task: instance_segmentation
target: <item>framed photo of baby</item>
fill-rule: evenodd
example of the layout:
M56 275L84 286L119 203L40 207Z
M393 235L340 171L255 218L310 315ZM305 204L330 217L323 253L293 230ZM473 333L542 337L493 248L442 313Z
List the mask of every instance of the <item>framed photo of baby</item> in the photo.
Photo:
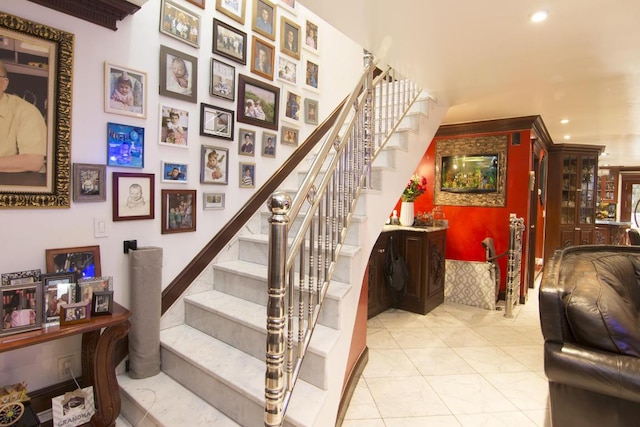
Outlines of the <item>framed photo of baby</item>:
M197 58L166 46L160 45L160 95L166 96L195 103L197 102Z
M223 147L202 145L201 148L201 169L200 182L204 184L213 184L228 185L228 180L229 149Z
M105 62L105 79L104 86L105 112L141 118L146 118L147 114L146 90L147 88L147 76L144 72L112 64Z

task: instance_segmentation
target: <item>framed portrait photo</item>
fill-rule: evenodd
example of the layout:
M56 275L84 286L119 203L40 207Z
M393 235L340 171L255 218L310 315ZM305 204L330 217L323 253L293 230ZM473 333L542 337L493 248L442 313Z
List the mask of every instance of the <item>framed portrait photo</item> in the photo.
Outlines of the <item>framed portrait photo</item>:
M286 145L297 146L299 138L299 129L294 128L286 126L282 126L281 131L281 143Z
M76 302L76 288L75 275L72 273L53 273L51 274L43 274L42 278L44 302L43 313L43 322L49 324L58 323L60 318L61 305Z
M60 321L60 325L63 326L75 324L80 323L89 322L91 316L90 309L91 302L82 301L82 302L73 303L69 304L61 304Z
M107 166L113 166L133 168L144 168L144 128L135 126L115 123L107 123Z
M113 172L112 176L113 198L112 207L113 221L154 219L155 193L155 175L144 173L127 173Z
M8 273L3 273L0 277L0 285L3 286L16 285L20 285L32 283L40 281L41 271L40 269L33 269L35 270L30 270Z
M188 164L184 163L171 162L161 161L161 167L162 173L161 182L168 183L177 183L186 184L188 180Z
M263 157L275 157L276 153L276 149L277 135L276 133L266 132L262 132L262 148L261 152Z
M257 38L258 37L252 36L252 51L251 72L270 80L273 80L273 74L275 50L274 46Z
M200 135L229 140L233 140L234 122L234 111L204 103L201 103L200 126Z
M308 58L304 58L303 62L304 66L305 74L305 89L313 91L318 93L319 71L319 67L317 59L312 60Z
M245 123L274 130L278 129L279 101L280 90L279 88L250 77L239 74L237 110L239 122Z
M229 151L227 148L221 147L202 145L201 148L201 167L200 182L204 184L215 184L228 185L228 177Z
M188 148L189 112L169 105L160 104L160 131L159 133L160 137L159 144L169 146L184 148Z
M99 202L106 201L107 182L106 177L106 165L77 163L73 163L73 200L76 202Z
M197 6L201 8L201 9L205 9L205 1L207 0L187 0L188 2Z
M276 6L268 0L253 0L252 30L271 40L275 40L276 34Z
M211 210L224 209L225 203L225 193L203 193L203 210Z
M245 21L246 5L246 0L216 0L216 10L233 19L243 25Z
M200 18L198 14L192 12L171 0L162 0L161 9L161 13L160 32L170 36L190 45L195 47L199 47Z
M92 295L91 312L91 317L95 316L108 315L112 314L113 310L113 291L108 290L106 291L94 291Z
M101 276L100 247L97 245L92 246L46 249L45 256L47 273L63 273L70 272L75 274L76 280L97 277Z
M213 58L211 60L211 80L210 95L233 101L235 100L236 84L235 67Z
M20 285L21 284L4 286L0 287L0 297L3 303L0 307L0 315L2 319L0 323L0 336L7 335L39 329L42 323L43 304L42 283L38 281L33 283Z
M121 66L112 64L105 62L105 77L104 86L105 90L104 95L105 102L104 106L105 112L142 118L146 118L147 114L146 89L147 91L147 78L146 73Z
M318 25L307 19L305 20L305 24L304 45L303 43L304 48L314 53L318 53Z
M298 62L294 61L283 55L278 55L277 60L277 75L278 79L285 82L293 85L297 85L298 75Z
M282 53L286 54L296 59L300 59L300 26L291 20L284 16L281 17L280 32L281 32L280 37L281 44L280 48Z
M318 113L319 115L318 106L318 101L307 98L305 98L304 105L304 109L305 123L309 124L318 125Z
M239 169L240 174L239 179L239 188L255 188L255 163L245 163L241 162Z
M213 35L212 52L244 65L246 64L247 50L247 34L217 19L213 19Z
M302 97L296 93L288 90L286 96L284 108L284 114L286 119L299 123L301 122Z
M160 45L160 95L166 96L195 103L197 102L197 58L166 46Z
M188 232L196 231L196 190L179 190L163 189L161 193L162 201L162 215L161 234Z
M294 12L295 7L296 3L296 0L279 0L281 5L286 6L286 7L289 11Z
M18 121L13 125L35 137L37 149L37 164L29 172L11 172L0 169L0 206L4 208L70 207L71 157L70 142L73 75L73 58L74 34L53 28L0 11L0 33L2 58L6 70L5 93L10 95L26 109L35 113L36 122L22 123ZM16 140L7 143L16 147L14 154L19 154L20 148ZM9 135L1 135L0 139L6 139Z
M254 156L255 152L256 140L256 132L252 130L248 129L239 129L239 135L238 154L248 156Z

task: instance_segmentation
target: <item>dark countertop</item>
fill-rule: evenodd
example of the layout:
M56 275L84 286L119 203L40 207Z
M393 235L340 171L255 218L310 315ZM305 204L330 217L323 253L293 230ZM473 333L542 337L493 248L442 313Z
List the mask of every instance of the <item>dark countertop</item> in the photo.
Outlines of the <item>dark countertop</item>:
M433 232L443 230L445 230L449 227L435 226L412 226L390 225L385 225L382 231L407 230L417 231L424 232Z

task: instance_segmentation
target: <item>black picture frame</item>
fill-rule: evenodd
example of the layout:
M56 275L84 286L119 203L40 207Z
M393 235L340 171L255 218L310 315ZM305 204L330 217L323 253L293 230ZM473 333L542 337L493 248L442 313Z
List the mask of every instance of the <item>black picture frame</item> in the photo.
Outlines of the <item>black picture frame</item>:
M165 96L190 102L197 103L197 94L198 80L197 76L198 66L198 58L177 50L161 45L160 48L160 87L159 94ZM177 74L182 72L182 76Z
M237 121L273 130L278 130L280 103L280 88L263 82L239 73L238 86L237 115ZM262 108L264 112L264 119L258 118L249 110L249 104L255 106L259 103L262 104Z
M91 312L91 317L95 316L110 315L113 313L113 291L94 291L92 295Z
M212 52L216 54L241 64L246 65L247 53L247 34L229 25L224 22L214 18L213 23L213 29Z
M234 130L234 112L231 110L205 103L201 103L200 120L200 135L227 140L233 140Z

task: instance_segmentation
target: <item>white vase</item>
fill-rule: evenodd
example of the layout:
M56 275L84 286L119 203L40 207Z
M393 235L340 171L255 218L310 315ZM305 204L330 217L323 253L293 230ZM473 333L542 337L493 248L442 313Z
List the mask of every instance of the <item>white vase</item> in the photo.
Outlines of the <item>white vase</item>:
M414 202L401 202L400 222L402 226L412 226L414 222Z

